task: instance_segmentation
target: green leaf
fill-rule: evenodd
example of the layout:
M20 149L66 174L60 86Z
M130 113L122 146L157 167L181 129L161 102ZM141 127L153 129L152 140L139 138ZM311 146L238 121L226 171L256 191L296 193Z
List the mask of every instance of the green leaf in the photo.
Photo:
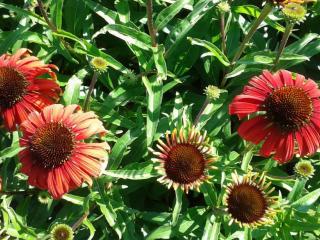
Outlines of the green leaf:
M314 204L320 197L320 189L317 189L313 191L302 197L301 197L297 200L291 204L292 207L300 211L305 212L310 208L310 206Z
M116 221L117 219L117 215L112 207L109 203L105 204L103 204L98 201L97 202L97 203L99 206L102 213L110 226L111 227L114 229L117 234L120 240L121 238L122 240L122 232Z
M79 102L80 88L82 84L82 79L86 76L87 72L86 70L82 69L77 74L72 76L69 80L65 88L64 94L63 95L63 99L66 105L74 104L78 104Z
M232 9L234 12L244 14L255 17L256 19L260 15L260 11L259 7L252 5L244 5L240 6L236 6L232 7ZM268 17L265 20L266 23L277 30L284 33L285 27L273 20Z
M87 219L86 218L83 222L84 225L87 226L90 232L90 234L88 240L94 239L93 238L96 230L93 224Z
M52 20L52 21L57 28L57 29L61 29L62 25L62 14L63 4L64 0L54 0L56 1L51 1L50 8L50 12Z
M27 31L31 27L29 26L23 26L19 25L15 30L16 31L9 32L11 33L7 36L6 37L4 41L1 41L0 50L0 54L6 53L10 48L17 40L19 37L20 36ZM0 5L1 7L1 2Z
M217 194L214 190L214 186L211 184L207 182L205 182L200 185L200 191L203 193L206 204L211 207L215 207L217 204Z
M148 102L147 123L146 127L147 141L147 146L150 146L152 144L157 128L159 120L163 93L162 87L163 87L161 78L151 77L149 82L149 79L145 77L142 77L143 82L147 90L148 96Z
M172 126L173 128L176 127L179 129L181 128L183 124L182 121L183 107L183 100L179 92L176 92L176 96L174 102L174 107L172 113Z
M164 58L164 54L165 50L163 45L158 45L157 47L153 47L152 49L155 63L159 76L162 80L166 80L167 78L167 70L166 63Z
M118 24L111 24L113 25L108 25L104 27L94 34L93 37L94 38L101 34L105 34L107 32L125 41L127 44L136 46L142 49L146 50L150 50L151 46L151 40L150 36L145 33L124 25Z
M180 11L185 5L190 4L192 5L193 4L193 0L178 0L176 1L168 7L162 10L158 15L155 21L155 25L157 30L159 31L163 29Z
M43 20L44 19L35 13L31 11L27 11L23 9L13 5L2 3L0 3L0 8L2 7L15 12L24 16L28 17L33 20L34 20L39 23L47 27L48 27L47 23Z
M208 215L207 218L206 224L204 228L204 231L202 236L202 240L219 240L220 238L219 239L220 232L221 222L217 222L217 219L213 216L215 215Z
M134 180L140 180L152 178L157 176L158 174L154 171L153 164L152 162L145 162L141 163L135 163L128 165L125 167L121 169L117 170L107 170L102 173L106 175L115 178L127 179Z
M115 7L119 16L120 22L125 23L129 22L130 20L130 11L129 7L128 0L119 0L115 2Z
M203 128L212 117L217 110L221 107L222 107L227 98L228 94L229 93L225 90L223 90L221 89L220 97L217 99L210 102L209 103L205 108L202 113L200 117L198 126L200 129Z
M82 197L70 194L65 194L62 196L62 200L63 199L76 205L78 205L82 206L84 202L84 198Z
M175 49L179 47L179 44L181 40L185 39L189 31L193 28L196 23L200 20L209 12L210 8L209 6L211 6L217 3L219 1L215 0L213 1L211 0L202 0L198 1L193 10L187 17L177 24L174 27L170 32L169 36L168 36L167 40L170 44L170 46L168 50L167 49L166 57L170 59L171 54L175 52Z
M298 53L304 50L304 48L308 46L311 42L315 41L320 40L320 36L318 34L312 33L311 33L304 35L302 38L286 47L285 49L287 53Z
M4 159L8 158L11 158L17 155L23 148L19 146L19 142L18 140L13 142L12 142L11 146L6 148L2 150L1 149L0 156L0 161L1 163Z
M173 75L168 72L168 75L173 78L173 80L169 82L167 81L165 85L163 87L163 93L165 93L169 91L173 88L178 84L182 83L181 77L180 79Z
M138 96L142 95L144 90L142 86L133 87L129 88L126 86L119 86L119 87L115 89L111 92L109 94L105 99L99 110L98 109L96 110L100 112L100 116L104 116L108 114L118 106L119 106L123 103L131 100Z
M167 225L162 225L164 226L161 226L155 230L149 235L146 238L146 240L150 240L165 239L170 239L171 233L172 235L172 230L171 226Z
M223 65L228 66L230 65L230 61L228 59L223 53L220 49L213 44L207 41L195 38L188 38L191 42L192 45L196 45L204 47L210 51L210 55L208 56L215 56Z
M293 202L297 200L300 196L301 195L307 181L306 179L299 179L297 178L293 187L292 192L291 190L288 196L288 198L289 202Z
M289 220L284 223L289 227L291 231L304 231L304 232L308 231L312 231L319 230L320 219L318 217L314 217L315 218L311 219L313 221L310 221L310 219L305 219L305 221L301 221L296 219Z
M139 127L137 128L128 130L125 134L118 139L116 143L111 150L111 153L109 157L108 169L113 170L117 169L119 166L121 162L125 152L128 146L136 139L142 134L141 128Z
M86 3L86 4L93 12L101 17L109 24L114 24L117 16L117 14L116 12L109 9L103 6L99 3L95 2L91 0L81 0Z
M183 193L184 193L180 186L175 191L175 203L172 214L172 226L175 226L178 222L180 214L182 207L182 201Z

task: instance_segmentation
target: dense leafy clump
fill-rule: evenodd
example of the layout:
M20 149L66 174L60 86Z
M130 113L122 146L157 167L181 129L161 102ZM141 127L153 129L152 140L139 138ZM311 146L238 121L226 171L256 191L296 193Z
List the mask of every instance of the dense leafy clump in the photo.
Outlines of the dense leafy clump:
M316 1L292 0L268 1L170 0L1 0L0 8L0 239L50 239L55 240L88 239L200 239L204 240L231 239L320 239L320 90L318 86L320 73L320 3Z

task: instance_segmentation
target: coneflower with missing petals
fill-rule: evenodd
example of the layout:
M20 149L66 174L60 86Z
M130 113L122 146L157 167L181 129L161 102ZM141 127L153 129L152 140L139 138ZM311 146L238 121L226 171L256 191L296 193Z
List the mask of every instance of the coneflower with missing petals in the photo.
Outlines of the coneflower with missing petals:
M27 118L28 114L34 111L39 111L45 107L58 101L61 90L56 81L56 74L52 71L58 69L54 64L45 64L36 57L29 54L32 52L27 49L19 49L14 55L4 54L0 57L0 113L6 127L9 131L13 131Z
M232 175L233 182L228 185L226 191L225 200L226 210L231 218L230 223L234 222L238 223L242 227L247 227L254 228L261 225L268 225L273 224L274 220L273 220L276 213L276 209L275 206L277 202L277 197L271 197L270 195L275 189L270 187L271 182L267 183L264 174L259 175L255 173L249 173L241 178L235 171Z
M211 164L216 158L213 152L213 148L210 144L210 140L206 135L206 133L202 134L194 128L189 129L185 131L182 127L179 131L175 129L171 132L166 132L165 142L159 139L156 146L158 150L149 149L157 157L152 159L156 163L161 163L156 168L161 176L158 181L167 185L169 189L172 185L174 189L181 187L187 194L190 189L198 189L202 182L206 181L211 177L207 175L207 170L214 168Z
M53 198L58 199L64 194L80 186L85 182L92 186L92 177L98 177L107 161L109 146L106 142L92 143L83 142L83 141L96 134L104 135L106 131L101 122L93 112L81 112L79 105L70 105L66 107L59 104L55 104L44 108L41 112L34 112L29 115L27 119L21 126L23 136L20 140L20 144L24 149L19 153L19 157L22 164L21 172L28 176L28 183L41 189L49 191Z

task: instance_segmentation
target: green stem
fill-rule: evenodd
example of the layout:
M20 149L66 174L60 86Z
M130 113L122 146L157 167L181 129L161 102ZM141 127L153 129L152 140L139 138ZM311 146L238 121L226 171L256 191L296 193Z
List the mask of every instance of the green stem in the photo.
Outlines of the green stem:
M253 23L249 31L242 42L232 61L232 65L234 65L237 60L239 59L246 48L249 41L250 41L254 34L257 30L260 25L266 18L271 11L273 7L273 5L269 3L266 3L259 16Z
M172 226L175 226L177 223L179 219L180 211L181 213L182 204L182 200L183 192L181 188L179 186L175 191L176 201L175 199L175 204L172 215Z
M39 9L41 13L41 14L44 18L49 27L53 32L57 32L57 28L50 20L45 9L44 8L43 2L41 0L37 0Z
M226 54L226 39L225 24L225 13L221 13L220 18L220 22L221 38L221 48L223 53Z
M246 49L247 45L260 25L266 18L271 11L273 7L274 6L270 3L266 3L261 12L259 16L252 24L249 31L242 42L237 52L236 52L229 68L229 70L232 70L235 64L239 59L244 51ZM224 87L226 84L227 80L226 75L225 75L221 83L221 87Z
M244 230L244 240L251 240L252 238L252 232L250 228L249 227L245 227Z
M248 144L244 152L243 159L241 165L241 169L246 172L247 172L251 161L253 156L253 154L252 150L254 146L253 144Z
M45 9L42 1L41 0L37 0L38 6L41 14L45 20L49 28L52 32L57 33L59 32L58 28L56 27L52 21L50 21L50 20L47 13ZM61 37L59 37L59 38L61 42L64 46L69 51L73 53L75 52L73 48Z
M291 203L297 200L301 194L304 188L307 181L307 179L301 179L297 178L295 181L295 183L292 190L289 194L288 197L289 203Z
M88 111L89 109L89 104L91 95L94 89L94 87L97 81L98 77L98 72L95 71L90 84L89 89L84 102L83 108L84 112Z
M221 222L214 222L214 224L212 226L210 238L210 240L218 240L219 238L220 232Z
M89 215L89 211L85 212L72 226L72 230L74 231L79 227L80 227L85 219L87 219L88 215Z
M209 97L207 97L202 106L196 117L194 121L194 126L196 126L199 122L200 118L203 113L205 109L208 105L210 102L208 98Z
M271 168L272 170L272 168L277 166L277 162L272 159L269 159L263 168L263 170L268 172Z
M277 68L277 66L279 63L280 58L283 52L288 40L290 35L291 35L293 27L294 27L294 23L290 22L288 22L286 26L285 31L284 33L281 41L278 50L274 63L273 70L274 72Z

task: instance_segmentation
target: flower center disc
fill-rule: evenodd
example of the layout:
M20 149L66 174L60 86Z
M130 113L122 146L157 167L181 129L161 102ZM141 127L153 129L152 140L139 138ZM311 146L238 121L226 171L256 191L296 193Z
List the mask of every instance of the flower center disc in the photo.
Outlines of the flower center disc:
M165 162L165 170L168 178L174 182L182 184L187 184L192 183L200 178L204 174L205 166L205 160L203 154L194 146L190 144L178 144L172 148L168 155L168 159Z
M24 76L13 68L7 67L0 67L0 106L3 108L8 108L12 106L16 103L21 100L21 98L25 95L27 91L27 87L29 84L26 80Z
M247 184L243 183L233 187L231 190L227 200L228 210L232 217L242 223L246 223L248 224L259 221L264 215L266 211L267 207L267 203L265 198L261 190L254 186Z
M303 89L295 87L287 86L288 87L283 87L276 90L265 100L265 106L268 118L279 126L281 130L286 131L293 131L297 130L310 120L310 117L312 113L312 101L304 91Z
M68 232L62 230L60 231L56 234L56 238L57 240L61 240L68 239L69 236L67 235L69 235Z
M67 161L72 152L74 148L74 137L68 128L64 127L61 123L48 123L42 127L37 130L31 139L30 150L39 165L44 168L49 168L51 169L59 166Z

